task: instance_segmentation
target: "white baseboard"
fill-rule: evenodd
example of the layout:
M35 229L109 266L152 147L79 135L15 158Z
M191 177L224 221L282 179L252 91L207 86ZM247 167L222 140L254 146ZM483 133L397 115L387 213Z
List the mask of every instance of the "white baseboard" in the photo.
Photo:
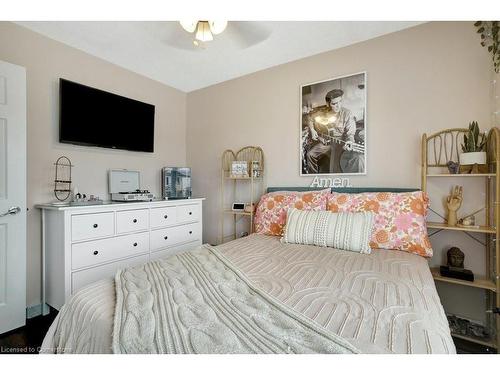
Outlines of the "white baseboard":
M32 306L26 308L26 318L29 319L37 316L42 315L42 307L41 303L36 305ZM43 310L43 315L47 315L49 312L49 306L45 303Z

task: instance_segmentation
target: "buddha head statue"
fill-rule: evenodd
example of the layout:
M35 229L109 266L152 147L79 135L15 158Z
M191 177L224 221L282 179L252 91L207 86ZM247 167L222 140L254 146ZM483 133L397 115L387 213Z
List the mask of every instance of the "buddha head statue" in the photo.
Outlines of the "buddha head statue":
M447 262L448 266L450 266L458 268L464 268L464 253L457 247L453 247L448 250L447 255Z

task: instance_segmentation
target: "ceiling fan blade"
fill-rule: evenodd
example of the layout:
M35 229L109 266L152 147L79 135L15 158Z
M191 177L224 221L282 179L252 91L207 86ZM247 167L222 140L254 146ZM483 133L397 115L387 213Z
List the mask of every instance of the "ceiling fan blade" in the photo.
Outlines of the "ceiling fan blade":
M179 49L190 51L195 51L199 49L198 47L193 44L195 37L195 33L190 33L183 29L179 22L162 22L160 26L154 26L159 27L163 28L154 31L160 33L162 42L172 47Z
M250 21L232 21L228 23L226 31L233 41L237 44L239 48L245 49L255 45L267 39L271 33L271 29L262 22Z

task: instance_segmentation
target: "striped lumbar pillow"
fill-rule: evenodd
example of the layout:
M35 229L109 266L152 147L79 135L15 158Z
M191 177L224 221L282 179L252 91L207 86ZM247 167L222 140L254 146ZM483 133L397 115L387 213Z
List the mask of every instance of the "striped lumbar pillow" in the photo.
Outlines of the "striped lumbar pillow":
M293 208L288 210L286 226L281 241L285 243L312 245L337 248L338 249L352 251L369 254L371 251L369 244L374 216L372 212L354 212L334 213L327 211L304 211Z

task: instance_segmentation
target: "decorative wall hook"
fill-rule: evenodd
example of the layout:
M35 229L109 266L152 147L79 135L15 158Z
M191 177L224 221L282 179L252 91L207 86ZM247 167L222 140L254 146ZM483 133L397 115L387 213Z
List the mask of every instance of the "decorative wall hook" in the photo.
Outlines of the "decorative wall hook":
M71 170L74 166L71 162L69 158L65 156L60 156L54 164L56 166L55 170L54 189L54 194L57 200L61 201L65 201L70 197L71 191L71 182L72 184L71 175L72 174Z

